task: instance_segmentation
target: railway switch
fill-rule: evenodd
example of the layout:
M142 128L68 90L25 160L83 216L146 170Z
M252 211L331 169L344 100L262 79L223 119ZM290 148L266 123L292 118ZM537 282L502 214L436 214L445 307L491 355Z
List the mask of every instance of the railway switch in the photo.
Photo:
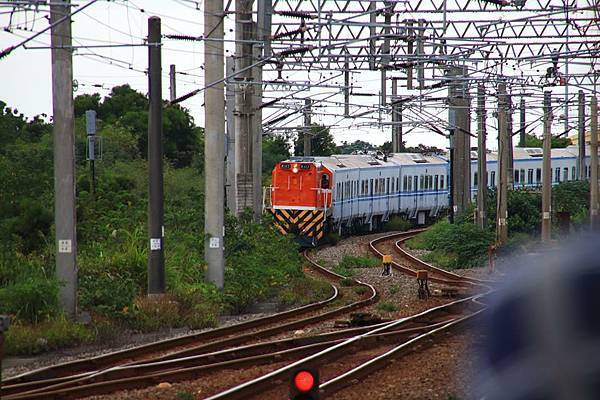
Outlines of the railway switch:
M300 369L293 370L291 375L290 390L290 400L319 400L319 375L317 369L307 368L298 368Z
M418 298L421 299L426 299L431 296L430 291L428 285L428 271L424 270L418 270L417 273L417 281L419 286L418 291Z

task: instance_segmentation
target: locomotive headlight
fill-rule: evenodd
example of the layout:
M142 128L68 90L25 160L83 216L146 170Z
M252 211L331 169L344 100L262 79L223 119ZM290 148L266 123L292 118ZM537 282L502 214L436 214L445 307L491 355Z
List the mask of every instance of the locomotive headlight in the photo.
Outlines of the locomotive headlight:
M293 167L292 171L294 172L292 173L298 173L298 164L294 164Z

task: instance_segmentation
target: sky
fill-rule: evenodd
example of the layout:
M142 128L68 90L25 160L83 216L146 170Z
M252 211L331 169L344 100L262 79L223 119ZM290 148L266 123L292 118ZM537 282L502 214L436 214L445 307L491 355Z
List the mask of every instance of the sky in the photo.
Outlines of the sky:
M180 0L118 0L98 2L73 17L73 45L141 45L147 34L147 19L154 14L162 19L162 34L182 34L199 37L203 32L202 1ZM78 83L75 95L98 92L103 96L107 95L112 87L126 83L143 93L147 93L147 78L144 72L147 67L147 48L142 46L105 48L78 48L74 54L74 80ZM0 74L3 78L0 99L26 115L52 114L50 49L19 48L0 61ZM181 95L203 86L203 44L199 41L179 41L164 39L162 48L163 98L168 99L169 93L168 73L170 64L175 64L178 72L177 79L177 94ZM378 144L390 139L390 127L364 126L381 116L375 114L369 119L346 120L338 116L343 112L342 107L332 107L325 110L317 110L312 121L330 126L336 142L362 140ZM47 11L10 13L10 7L0 7L0 26L5 29L0 32L0 48L11 46L48 25ZM364 71L351 74L352 84L357 92L369 92L376 94L379 90L380 77L378 72ZM447 139L421 126L405 136L408 145L426 144L447 147ZM344 84L338 71L314 71L286 73L284 78L295 81L315 81L331 77L330 83ZM198 95L182 103L191 113L197 125L202 126L204 121L203 96ZM226 55L233 54L234 16L229 14L225 20ZM327 98L341 102L344 98L334 89L311 89L310 96L315 99ZM494 149L496 122L489 112L488 122L488 146ZM441 108L429 109L425 103L417 112L431 112L446 121L448 112ZM377 97L362 97L354 96L351 101L370 106L378 101ZM48 47L49 34L44 34L27 46ZM289 121L287 126L293 127L302 124L300 115L296 120ZM271 114L281 110L274 109L263 112L264 120ZM539 118L539 111L532 111L527 118ZM475 115L472 111L472 133L476 130ZM559 87L551 90L558 95L565 90ZM279 93L265 92L265 96L278 96ZM77 0L74 5L84 5L87 1ZM555 125L557 131L562 123L556 118ZM571 111L571 118L577 115L574 106ZM306 92L300 92L297 97L307 97ZM488 107L493 107L492 99L488 99ZM383 119L389 121L389 116L381 115ZM447 94L445 88L438 95ZM541 133L541 125L534 132Z

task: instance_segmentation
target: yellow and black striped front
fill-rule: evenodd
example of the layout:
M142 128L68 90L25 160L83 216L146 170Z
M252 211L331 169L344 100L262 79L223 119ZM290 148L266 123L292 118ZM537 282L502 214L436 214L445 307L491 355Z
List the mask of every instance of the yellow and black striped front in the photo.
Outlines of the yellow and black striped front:
M291 233L297 235L301 240L304 239L313 245L323 238L325 225L325 212L322 210L303 210L269 209L275 219L277 228L284 234Z

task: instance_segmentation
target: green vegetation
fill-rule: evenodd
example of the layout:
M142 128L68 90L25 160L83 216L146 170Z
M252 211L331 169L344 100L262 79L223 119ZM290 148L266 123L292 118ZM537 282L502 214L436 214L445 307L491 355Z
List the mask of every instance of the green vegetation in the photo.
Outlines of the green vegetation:
M406 231L411 229L413 225L410 221L406 219L401 216L393 216L385 223L384 228L385 231Z
M314 156L328 156L336 153L336 146L332 136L328 127L314 124L310 128L310 132L312 137L311 142L311 154ZM296 138L294 144L294 155L299 156L304 155L304 147L303 136L300 131Z
M408 244L411 248L432 250L432 252L423 257L425 261L429 261L446 268L459 268L477 266L485 255L488 245L494 242L495 237L492 232L482 230L471 223L461 223L451 224L445 221L434 225L428 230L409 240Z
M484 231L473 225L473 207L456 218L456 224L452 225L447 222L439 222L430 229L407 242L411 248L431 250L423 259L445 268L461 268L481 265L486 256L487 245L495 242L496 190L490 190L487 204L488 226ZM508 192L508 215L507 222L510 240L498 251L505 254L515 251L525 251L538 238L541 227L541 193L525 189L516 189ZM558 222L557 213L568 213L571 225L576 229L586 229L589 210L589 181L566 181L552 187L553 229L558 231Z
M571 141L568 137L558 137L552 136L551 141L551 148L565 148L573 143ZM532 147L543 148L543 142L542 138L539 138L534 135L526 134L525 147Z
M381 312L386 312L388 313L397 311L397 307L393 303L387 302L381 302L377 304L377 310Z
M268 219L260 223L253 222L248 213L238 219L228 216L226 220L226 285L222 292L204 280L205 266L203 248L204 203L203 188L203 129L195 126L189 112L180 106L165 105L163 121L165 158L164 176L165 194L165 226L167 295L159 298L147 298L147 176L146 147L148 102L146 96L125 85L115 88L102 100L99 95L77 96L75 103L79 308L92 314L92 321L89 327L70 322L59 311L57 297L60 284L55 278L53 218L53 195L52 126L41 117L29 119L0 102L0 232L3 239L0 249L0 313L11 315L13 324L6 342L7 354L28 354L101 339L109 339L124 329L146 332L166 328L186 326L193 328L215 326L221 314L243 311L254 302L270 299L285 305L301 304L330 295L330 285L305 278L301 268L301 259L292 238L280 235ZM88 108L96 110L98 117L98 135L103 138L104 158L96 163L97 186L93 194L85 152L85 112ZM266 162L271 163L288 156L289 148L284 138L267 139Z
M363 295L367 293L368 292L368 288L364 286L357 286L355 287L354 288L354 292L358 295Z

